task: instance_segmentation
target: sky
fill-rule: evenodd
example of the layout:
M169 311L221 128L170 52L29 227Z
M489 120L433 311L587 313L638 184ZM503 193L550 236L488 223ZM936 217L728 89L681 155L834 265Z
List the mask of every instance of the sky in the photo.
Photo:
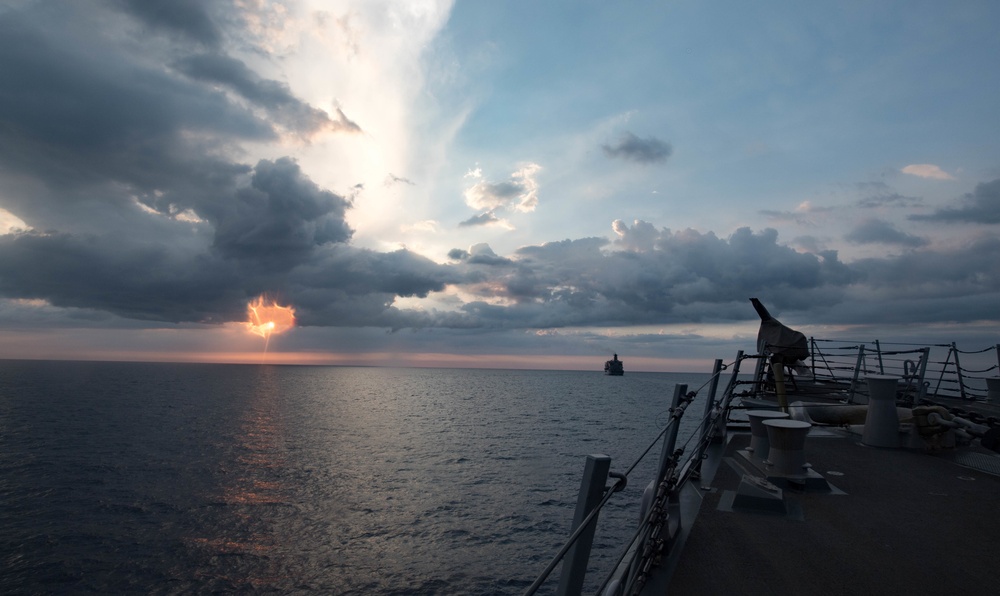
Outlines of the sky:
M595 1L161 0L7 1L0 5L0 358L299 363L389 366L466 366L600 370L615 351L631 371L707 370L712 360L753 350L759 320L748 299L756 296L784 323L817 338L952 343L974 350L1000 343L1000 23L1000 4L992 0L960 2ZM295 310L296 325L266 339L248 329L248 304L262 296Z

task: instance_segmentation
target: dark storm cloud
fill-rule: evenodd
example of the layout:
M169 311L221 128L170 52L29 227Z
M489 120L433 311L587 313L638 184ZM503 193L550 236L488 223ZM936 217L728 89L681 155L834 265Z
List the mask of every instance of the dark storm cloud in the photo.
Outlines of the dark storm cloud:
M237 190L234 199L221 204L219 211L209 216L216 224L214 248L224 257L250 261L275 269L288 269L304 261L314 249L326 244L347 241L353 233L344 220L346 209L351 205L347 200L333 193L322 189L302 174L297 163L289 158L283 158L273 162L264 159L256 165L249 187Z
M443 266L406 249L385 253L338 244L323 251L312 263L298 267L290 273L288 281L289 294L299 311L303 325L377 326L394 328L427 326L434 324L429 316L418 311L402 312L391 305L396 297L424 297L433 292L443 290L447 284L460 283L463 275L453 267Z
M989 234L971 238L966 244L944 250L920 249L906 252L896 257L860 260L853 265L863 276L865 284L857 289L855 302L841 305L828 314L829 320L866 323L963 322L996 320L996 304L1000 302L1000 263L995 256L1000 253L1000 238Z
M614 228L621 238L616 244L629 250L607 250L611 243L605 238L588 238L547 243L519 249L511 266L491 270L488 284L470 284L465 288L483 299L464 306L465 315L487 326L555 327L602 324L657 324L686 321L712 321L747 318L746 297L758 294L776 296L774 304L790 308L835 303L848 285L860 279L860 274L838 260L833 250L816 255L799 253L777 243L777 233L771 229L756 233L744 228L725 239L691 230L674 232L664 229L651 234L651 225L640 221L631 228L618 222ZM510 302L506 307L495 304L497 298Z
M234 273L221 262L195 255L180 254L161 244L131 244L124 248L115 236L77 236L62 233L52 234L28 233L0 236L0 294L10 298L44 299L56 306L97 309L130 318L161 321L221 322L243 317L245 296Z
M880 236L914 248L901 256L843 263L834 250L802 254L779 242L777 231L740 228L726 238L693 230L672 231L646 222L614 223L615 238L580 238L523 247L511 255L497 255L486 243L448 252L453 264L441 265L410 251L381 252L353 247L347 218L352 199L322 188L290 158L238 157L290 130L305 134L322 128L357 129L342 113L332 117L296 98L285 84L266 79L225 52L229 21L213 20L213 4L125 2L28 3L0 11L0 204L34 229L0 236L0 298L42 300L67 311L44 310L45 317L95 321L101 317L189 323L243 320L247 300L268 291L293 304L306 325L519 330L582 326L747 320L755 317L745 299L758 294L777 312L795 309L817 321L882 321L886 309L901 320L970 320L993 317L1000 286L1000 240L987 234L946 252L932 250L892 228L854 230L858 242ZM534 208L536 166L503 183L479 183L467 195L482 213L461 225L499 223L492 208ZM980 185L957 206L922 217L928 220L998 222L1000 180ZM646 163L664 162L671 154L668 143L628 135L605 151L611 156ZM441 310L404 308L400 297L426 297L451 287L460 289ZM160 37L148 44L135 18ZM885 205L902 202L873 188ZM127 17L108 8L127 8Z
M967 223L992 224L1000 223L1000 178L990 182L978 184L972 193L967 193L956 202L957 206L941 208L930 214L919 214L911 215L909 219L931 221Z
M108 36L97 35L88 19L100 17L86 12L74 13L75 4L64 5L68 19L81 25L69 35L66 22L38 23L39 16L11 11L0 14L0 79L5 87L0 96L0 170L37 180L37 187L50 189L50 195L5 189L4 200L32 226L47 225L46 217L57 216L67 202L122 202L130 197L174 194L189 203L204 200L233 187L236 179L249 168L227 161L218 154L236 140L267 140L275 137L271 126L209 87L171 76L168 72L115 46Z
M654 137L640 138L630 132L626 132L614 145L605 144L601 147L607 156L614 158L620 158L639 163L648 164L665 162L673 153L673 149L670 144Z
M272 118L290 130L305 133L327 130L350 132L361 132L360 126L348 119L341 110L337 107L337 119L333 120L323 111L313 107L295 97L285 83L261 78L241 61L219 53L192 55L174 64L179 71L194 79L224 85L252 103L267 110Z
M217 46L221 40L221 33L206 9L209 3L202 0L115 0L115 2L149 27L159 30L177 34L209 46Z
M917 247L926 245L930 242L924 238L904 233L888 222L877 219L870 219L861 223L843 237L847 240L857 244L875 244L896 245L910 247Z
M23 218L36 231L0 236L0 297L44 300L54 305L148 321L213 322L244 319L246 299L266 291L314 305L316 296L348 298L334 309L341 319L323 317L330 307L303 308L305 318L331 325L401 319L392 307L393 296L423 296L453 280L453 271L406 251L385 254L348 249L351 232L344 219L350 200L317 186L292 159L261 160L254 167L227 159L243 141L267 141L277 138L271 123L278 113L288 117L282 126L315 127L323 119L280 84L260 78L243 63L227 58L220 50L184 62L176 59L193 36L209 44L217 42L195 4L178 4L176 13L155 12L167 4L126 6L147 25L190 32L178 47L166 50L157 44L135 45L127 32L103 29L101 24L122 22L118 15L101 11L120 3L67 3L58 12L43 2L0 12L0 179L0 206ZM215 87L226 87L245 101L233 101ZM166 67L183 63L186 76ZM246 105L264 110L271 122Z

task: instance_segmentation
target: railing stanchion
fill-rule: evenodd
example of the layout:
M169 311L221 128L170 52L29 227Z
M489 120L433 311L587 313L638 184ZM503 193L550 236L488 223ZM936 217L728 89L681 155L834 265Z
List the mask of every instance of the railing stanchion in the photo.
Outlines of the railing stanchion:
M915 396L913 406L919 405L920 401L926 397L926 387L924 381L928 364L930 357L930 347L925 347L921 349L922 357L918 373L918 385Z
M765 364L765 359L762 357L757 359L753 378L755 382L753 389L753 397L760 398L764 391L763 381L764 377L763 371ZM739 354L743 354L741 350Z
M814 337L810 337L810 365L812 377L815 379L816 371L815 361L816 343Z
M864 361L865 345L861 343L859 350L856 364L854 370L849 392L848 403L854 403L854 397L857 390L858 380L859 374Z
M571 533L575 531L602 499L611 463L609 455L587 455L584 473L578 497ZM559 596L573 595L581 593L596 528L597 520L597 516L582 533L563 559L563 567L557 592Z
M950 345L945 360L941 365L940 373L938 379L937 383L932 393L935 395L939 394L940 389L945 377L947 371L947 367L949 366L953 349Z
M716 359L714 363L713 370L708 393L704 409L702 426L701 431L701 444L707 444L708 435L712 432L710 417L713 409L720 374L721 374L723 363L722 359Z
M956 374L959 386L959 390L960 396L963 400L967 398L961 366L960 367L959 352L956 343L952 341L951 349L954 353L955 359Z
M741 363L743 360L744 354L743 350L739 350L732 366L732 370L730 380L726 388L723 392L723 397L720 401L720 413L716 420L716 425L712 441L718 443L725 442L727 434L727 426L728 410L738 379ZM755 376L755 380L760 378Z
M675 418L675 413L680 404L681 398L687 393L687 384L676 384L670 411L671 417L668 423L668 428L664 439L659 462L659 473L657 478L657 482L662 481L670 465L671 458L675 447L679 426L679 420Z

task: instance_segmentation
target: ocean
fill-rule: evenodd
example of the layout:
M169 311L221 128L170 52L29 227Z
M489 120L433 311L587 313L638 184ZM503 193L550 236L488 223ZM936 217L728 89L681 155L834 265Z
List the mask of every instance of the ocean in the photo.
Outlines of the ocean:
M710 378L708 374L634 373L612 378L596 372L28 361L0 361L0 593L147 593L520 594L546 566L568 536L586 455L600 452L612 457L612 471L625 472L664 427L675 382L695 389ZM652 477L660 445L632 473L629 484L601 514L586 586L596 590L636 528L641 492ZM689 409L679 444L691 433L702 410L700 399ZM558 569L542 592L551 594L558 580Z

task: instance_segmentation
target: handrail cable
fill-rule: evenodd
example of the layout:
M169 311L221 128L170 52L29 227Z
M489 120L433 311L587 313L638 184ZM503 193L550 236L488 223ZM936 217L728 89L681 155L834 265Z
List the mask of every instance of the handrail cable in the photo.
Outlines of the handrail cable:
M959 368L962 372L977 373L984 373L998 368L998 365L994 364L994 365L988 368L979 370L980 369L971 369L963 367Z
M671 411L671 418L655 438L640 455L627 469L622 475L624 478L618 481L584 519L574 531L560 550L542 573L526 591L524 596L529 596L535 593L578 539L582 533L589 525L615 492L620 483L627 482L628 476L648 454L652 448L674 424L679 424L680 417L686 408L687 404L691 403L698 392L710 383L716 376L721 375L722 370L727 370L727 364L694 392L689 392L677 409L680 413L676 416L673 407ZM636 533L637 537L644 527L640 525L640 531Z
M569 550L575 543L583 532L591 523L599 512L615 492L618 485L626 482L620 479L610 490L606 490L606 493L597 506L585 517L547 567L543 572L525 592L525 596L529 596L535 593L548 577Z
M949 348L951 344L933 344L913 342L893 342L879 341L880 345L892 345L915 346L925 346ZM815 339L816 342L837 343L846 343L870 345L874 343L872 342L859 340L847 339L840 340L838 339ZM853 346L855 349L859 346Z
M980 350L972 351L960 350L955 348L956 351L962 354L977 354L995 350L997 346L990 346Z

